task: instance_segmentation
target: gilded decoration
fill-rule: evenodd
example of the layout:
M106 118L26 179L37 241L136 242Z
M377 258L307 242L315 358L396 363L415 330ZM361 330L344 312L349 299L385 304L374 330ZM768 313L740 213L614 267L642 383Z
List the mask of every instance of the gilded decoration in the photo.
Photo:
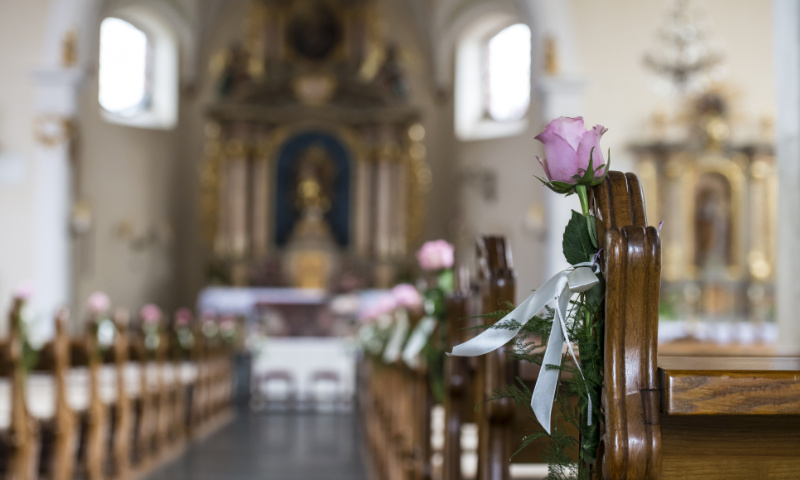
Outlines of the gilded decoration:
M774 272L777 213L777 182L774 153L769 139L737 144L736 128L730 121L728 95L716 90L693 97L682 117L686 135L671 142L661 138L633 147L650 214L649 221L656 225L663 221L662 241L663 255L663 294L665 315L681 315L690 319L722 319L726 321L757 318L764 320L768 305L774 302ZM667 120L658 118L663 130Z
M209 107L205 158L200 169L201 200L206 236L214 245L210 268L212 282L235 285L320 287L341 288L335 284L337 278L357 278L356 287L374 286L376 277L394 277L413 261L408 255L419 241L425 221L425 194L430 187L430 171L425 158L425 134L416 108L409 104L409 91L399 50L381 29L374 0L353 0L345 4L330 0L252 0L252 10L244 20L243 37L212 55L210 69L216 88L216 101ZM328 159L330 168L307 168L311 158ZM373 268L380 265L380 276Z

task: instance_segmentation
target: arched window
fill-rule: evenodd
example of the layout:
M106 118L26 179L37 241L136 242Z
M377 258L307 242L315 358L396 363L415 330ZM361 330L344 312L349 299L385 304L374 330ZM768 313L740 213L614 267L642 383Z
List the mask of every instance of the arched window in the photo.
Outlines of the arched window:
M103 19L100 25L99 48L98 101L103 118L112 123L142 128L171 129L177 124L178 96L178 42L174 29L157 10L149 8L144 4L133 4L115 10Z
M146 33L127 21L118 18L110 17L102 21L100 37L99 82L98 100L101 106L110 113L126 117L130 117L149 108L152 98L152 85L153 59L151 42Z
M464 141L504 137L520 134L527 128L527 115L531 98L531 30L527 25L513 21L513 17L502 13L483 16L462 34L456 52L455 124L457 137Z
M516 24L506 28L490 38L486 47L486 53L484 89L486 101L486 113L489 118L500 122L519 120L524 117L527 112L530 102L531 34L529 27L523 24Z

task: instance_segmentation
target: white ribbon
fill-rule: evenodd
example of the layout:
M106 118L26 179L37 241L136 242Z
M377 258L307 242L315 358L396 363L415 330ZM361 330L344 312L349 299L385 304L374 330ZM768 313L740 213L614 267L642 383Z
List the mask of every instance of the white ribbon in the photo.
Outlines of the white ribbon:
M401 356L403 344L407 337L407 333L409 328L409 324L407 312L403 309L398 309L395 314L395 323L393 331L384 350L383 361L388 364L396 362Z
M436 318L429 316L424 316L419 322L409 337L402 354L402 358L407 365L412 368L416 368L420 365L418 356L427 343L436 326Z
M470 340L455 347L450 355L471 357L485 354L500 348L515 337L526 323L543 309L550 301L556 301L557 306L541 369L531 399L531 407L537 419L548 434L550 433L552 407L560 373L558 368L547 368L551 365L560 368L564 342L583 379L583 374L568 337L566 326L567 310L571 299L574 294L587 291L599 283L599 265L587 262L575 265L555 275L516 308L491 327ZM589 394L587 424L592 425L592 402ZM520 325L514 328L510 326L516 321Z

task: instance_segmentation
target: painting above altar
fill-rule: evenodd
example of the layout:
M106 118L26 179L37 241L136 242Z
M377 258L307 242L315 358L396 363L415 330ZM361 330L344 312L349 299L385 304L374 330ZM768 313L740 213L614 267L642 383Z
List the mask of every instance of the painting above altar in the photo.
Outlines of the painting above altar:
M218 52L211 61L218 99L208 107L205 156L201 165L201 206L210 247L209 281L215 285L316 288L338 291L391 285L412 260L408 254L416 248L424 224L425 196L431 173L425 158L425 133L418 110L409 104L404 72L395 44L379 29L375 0L354 0L342 3L325 0L252 0L241 39Z

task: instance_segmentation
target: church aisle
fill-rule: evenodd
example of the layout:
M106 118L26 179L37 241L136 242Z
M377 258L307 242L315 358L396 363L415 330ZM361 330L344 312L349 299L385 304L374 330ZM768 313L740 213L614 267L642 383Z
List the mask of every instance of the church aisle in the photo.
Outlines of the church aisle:
M157 470L144 480L307 480L323 478L327 480L362 480L366 478L362 462L358 427L354 414L274 413L260 415L256 414L240 413L234 421L210 437L192 446L178 458Z

